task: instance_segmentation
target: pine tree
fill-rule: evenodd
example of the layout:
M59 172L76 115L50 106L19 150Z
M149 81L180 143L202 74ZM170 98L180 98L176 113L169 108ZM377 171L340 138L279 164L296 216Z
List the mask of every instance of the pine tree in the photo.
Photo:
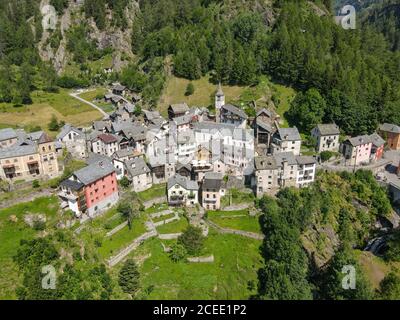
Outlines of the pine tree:
M130 259L128 259L124 264L119 273L119 275L118 282L123 291L124 292L133 295L137 292L140 287L140 272L139 274L138 268L134 260Z

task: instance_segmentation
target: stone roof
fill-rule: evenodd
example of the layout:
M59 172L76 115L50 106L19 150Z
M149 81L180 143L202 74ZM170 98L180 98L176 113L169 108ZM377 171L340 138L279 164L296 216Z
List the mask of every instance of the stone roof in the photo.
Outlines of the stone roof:
M220 123L211 122L207 121L197 122L193 123L193 127L194 131L200 132L204 131L213 132L220 132L222 136L226 136L228 134L236 140L245 141L250 141L254 140L254 137L248 129L239 128L232 124Z
M142 112L143 112L146 119L150 121L154 120L155 119L161 118L161 116L159 112L157 111L142 110Z
M383 146L385 144L385 140L380 136L376 133L374 133L370 135L370 140L374 146L379 147Z
M192 120L192 116L190 115L182 115L184 116L175 117L173 120L177 126L183 125L185 124L189 124Z
M257 112L256 117L258 117L263 114L265 113L268 117L273 118L275 117L274 111L273 113L272 111L265 108L261 109L261 110Z
M339 135L340 133L339 127L335 124L318 124L317 127L319 131L322 136L333 135Z
M72 131L75 132L80 135L83 133L78 129L69 124L65 124L62 128L60 132L57 136L56 138L59 140L61 140L62 139Z
M269 124L261 120L262 119L257 118L256 121L256 125L260 127L268 132L273 133L275 130L272 125Z
M254 159L255 167L256 170L274 170L278 168L276 161L276 159L272 156L264 156L260 157L257 157Z
M72 190L77 191L83 188L84 186L84 184L78 181L69 179L66 179L60 183L60 186L63 186L67 188Z
M394 133L400 133L400 127L394 124L385 123L381 125L380 125L379 129L382 131Z
M372 143L371 139L369 135L363 135L361 136L355 137L347 139L345 142L353 146L353 147L361 145L366 144Z
M224 109L230 112L239 116L244 119L247 119L248 117L245 112L241 109L237 107L232 105L233 104L227 104L223 106L222 105L222 109Z
M203 186L203 190L206 189L217 189L217 190L221 188L222 184L223 175L221 173L211 172L206 172L204 178Z
M121 149L114 152L113 157L115 159L120 159L125 157L134 156L138 156L142 153L140 153L135 150L130 148L125 148L127 149Z
M278 132L281 140L286 141L297 141L301 140L301 138L298 129L295 127L291 127L293 128L278 128Z
M275 160L277 165L281 167L282 166L284 162L286 162L290 165L296 165L297 163L297 161L295 155L291 152L282 152L284 153L279 153L272 156L276 159Z
M168 179L168 190L177 184L183 187L184 189L189 190L198 190L199 188L198 183L195 181L193 181L186 177L177 174Z
M11 128L0 129L0 141L2 141L17 138L17 134L15 130Z
M169 108L175 113L185 113L189 111L189 108L187 104L185 103L181 103L179 104L171 104Z
M125 165L128 172L131 177L135 177L136 176L148 173L150 173L150 170L143 158L134 158L136 159L129 160L125 162Z
M92 163L85 167L77 171L73 174L78 180L85 185L91 184L92 183L115 172L115 169L111 161L101 160Z
M302 165L316 164L317 162L315 158L311 156L296 156L296 158L297 164Z
M22 145L15 145L8 148L0 149L0 159L4 159L29 155L38 153L37 152L37 146L34 144L26 144Z
M114 90L121 91L125 90L126 88L126 87L120 84L115 84L117 85L114 85L112 89Z

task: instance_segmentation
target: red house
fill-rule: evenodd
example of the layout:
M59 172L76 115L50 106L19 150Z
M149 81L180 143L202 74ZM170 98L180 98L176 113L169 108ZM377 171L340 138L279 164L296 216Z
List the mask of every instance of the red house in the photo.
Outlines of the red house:
M92 217L116 204L118 202L119 198L118 188L115 169L111 161L104 160L100 160L92 163L86 167L75 172L69 179L65 180L60 184L61 190L59 194L60 198L64 201L64 207L69 207L79 218L82 214L86 214L91 217Z
M385 140L376 133L373 134L369 136L372 143L371 156L371 161L377 161L381 159L383 155L384 152Z

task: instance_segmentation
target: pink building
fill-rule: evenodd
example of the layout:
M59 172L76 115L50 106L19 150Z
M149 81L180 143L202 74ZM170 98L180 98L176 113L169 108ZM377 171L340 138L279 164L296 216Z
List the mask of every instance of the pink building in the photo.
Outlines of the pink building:
M118 202L119 198L118 188L115 169L112 163L105 160L101 160L92 163L86 167L75 172L71 177L60 184L61 190L59 194L60 198L64 201L64 207L69 207L79 218L82 214L86 214L92 217L116 204Z
M372 144L370 136L364 135L365 136L360 136L348 139L343 142L342 147L342 152L346 160L346 165L359 165L363 163L369 163L371 154Z

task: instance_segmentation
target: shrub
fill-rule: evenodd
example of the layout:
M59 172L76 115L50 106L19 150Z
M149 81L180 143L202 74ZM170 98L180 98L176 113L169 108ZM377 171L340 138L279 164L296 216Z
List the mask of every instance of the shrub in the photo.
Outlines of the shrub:
M197 227L189 226L182 234L178 239L178 244L179 244L183 245L186 250L188 254L193 255L199 254L201 251L203 247L204 243L204 236L202 235L202 231L201 229Z
M181 261L186 258L187 252L184 246L178 243L176 243L171 247L171 251L169 253L169 257L170 257L172 261L177 262Z
M320 157L322 162L325 162L332 158L334 155L335 154L331 151L324 151L320 153Z

